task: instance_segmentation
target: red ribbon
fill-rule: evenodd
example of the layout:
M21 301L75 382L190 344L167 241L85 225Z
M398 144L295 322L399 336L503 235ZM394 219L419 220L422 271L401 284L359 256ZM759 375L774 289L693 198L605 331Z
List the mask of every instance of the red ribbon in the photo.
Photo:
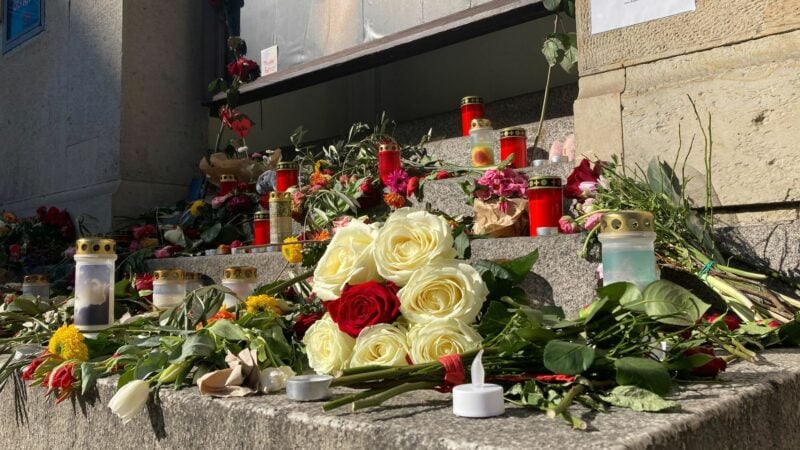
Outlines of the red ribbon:
M465 380L465 370L462 359L459 354L453 354L440 357L438 360L443 366L445 370L444 381L443 385L440 386L436 389L440 392L446 393L451 392L453 387L457 385L464 384Z

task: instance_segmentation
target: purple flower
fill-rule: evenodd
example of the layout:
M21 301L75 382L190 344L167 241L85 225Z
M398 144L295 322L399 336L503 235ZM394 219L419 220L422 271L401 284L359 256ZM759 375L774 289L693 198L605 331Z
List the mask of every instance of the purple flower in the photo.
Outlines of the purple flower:
M405 196L407 188L407 184L409 176L407 172L401 169L397 169L387 176L386 185L391 193L400 194Z

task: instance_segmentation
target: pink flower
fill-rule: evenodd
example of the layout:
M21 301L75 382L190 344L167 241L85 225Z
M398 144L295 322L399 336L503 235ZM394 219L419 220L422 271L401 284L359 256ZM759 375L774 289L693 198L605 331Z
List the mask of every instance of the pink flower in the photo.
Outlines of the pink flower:
M596 275L597 279L602 281L603 279L603 266L601 262L596 269Z
M132 234L134 239L138 240L150 237L155 234L157 230L154 224L147 224L142 226L132 228Z
M244 194L240 194L230 199L231 200L227 203L226 207L231 214L245 213L251 210L254 206L252 201L250 197Z
M563 155L564 153L563 145L560 141L556 141L552 143L550 148L549 153L550 158L555 157L559 157Z
M407 172L401 169L397 169L387 176L386 185L391 193L406 195L408 180L409 176Z
M332 228L332 233L334 234L342 228L343 228L349 224L351 220L351 216L340 216L340 217L332 221L333 229Z
M173 256L177 252L183 250L183 247L176 245L168 245L154 251L154 257L159 258L167 258Z
M229 193L229 194L214 197L211 201L211 205L213 209L218 209L223 206L226 201L233 195Z
M76 252L76 250L75 246L72 246L68 248L63 253L66 258L71 259L73 258Z
M598 182L592 181L584 181L579 184L579 189L581 190L583 197L591 197L596 193L597 189Z
M578 225L571 216L563 216L558 220L559 228L560 232L564 234L572 234L577 233L579 229Z
M244 245L242 241L238 240L235 240L230 243L230 248L236 248L241 247Z
M602 213L594 213L585 220L584 225L584 229L588 231L592 230L598 226L603 216Z
M503 213L506 214L508 213L508 202L505 198L501 198L501 199L498 205L498 210Z
M474 196L484 201L494 197L517 198L523 198L526 196L528 180L526 176L510 168L506 168L502 170L493 169L487 170L476 182L476 188L474 192Z
M152 291L153 289L153 274L145 273L140 275L136 275L134 283L134 286L137 291L149 290Z

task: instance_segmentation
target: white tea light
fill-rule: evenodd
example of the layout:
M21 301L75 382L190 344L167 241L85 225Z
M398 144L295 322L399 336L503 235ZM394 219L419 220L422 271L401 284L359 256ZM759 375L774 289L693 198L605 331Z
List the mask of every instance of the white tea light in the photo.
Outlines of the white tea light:
M288 399L295 401L316 401L325 399L330 396L330 391L329 387L334 377L328 375L300 375L289 378L286 382L286 394Z
M503 388L498 384L484 384L484 372L482 364L482 359L483 349L476 356L472 363L471 372L471 384L464 384L456 386L452 389L453 399L453 412L456 416L475 418L482 418L498 416L503 414L505 410L504 405Z

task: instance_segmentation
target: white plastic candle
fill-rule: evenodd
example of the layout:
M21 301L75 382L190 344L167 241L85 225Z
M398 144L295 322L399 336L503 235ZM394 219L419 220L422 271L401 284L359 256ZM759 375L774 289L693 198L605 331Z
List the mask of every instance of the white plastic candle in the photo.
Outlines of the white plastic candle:
M453 413L458 416L476 418L481 418L498 416L503 414L505 409L504 404L503 389L500 385L484 383L484 372L482 364L482 359L483 349L476 356L472 363L471 372L471 384L464 384L456 386L452 389L453 397Z

